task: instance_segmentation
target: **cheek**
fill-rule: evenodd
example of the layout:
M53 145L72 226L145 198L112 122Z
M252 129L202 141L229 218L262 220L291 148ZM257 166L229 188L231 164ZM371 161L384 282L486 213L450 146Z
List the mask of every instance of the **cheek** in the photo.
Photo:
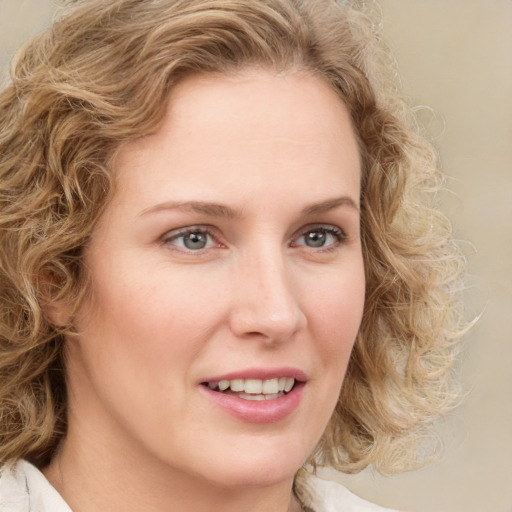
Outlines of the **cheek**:
M95 273L94 291L88 302L81 308L77 327L81 332L80 337L71 344L70 358L71 384L79 403L103 404L125 424L150 430L156 435L152 421L157 418L160 423L168 425L170 411L179 416L185 414L194 360L205 347L204 341L211 329L218 324L218 318L212 310L213 298L193 293L181 279L165 280L160 272L139 272L138 278L133 272L129 279L122 277L118 267L115 280L112 273L109 279L103 278L104 272ZM133 416L133 409L138 411L137 418ZM169 396L177 398L171 404Z
M362 263L350 273L335 275L325 282L325 286L317 288L315 293L310 294L308 301L309 319L309 326L317 341L321 340L322 352L326 359L334 361L340 364L348 360L360 326L364 307L365 293L365 281Z
M217 324L222 315L217 307L219 294L213 283L190 279L190 273L171 272L156 268L149 269L145 271L126 265L119 265L114 274L107 268L97 272L89 308L85 307L80 326L92 344L100 343L98 354L104 357L113 356L117 358L132 359L136 366L142 360L151 364L150 368L168 369L171 362L174 366L181 361L185 361L200 349L199 343Z

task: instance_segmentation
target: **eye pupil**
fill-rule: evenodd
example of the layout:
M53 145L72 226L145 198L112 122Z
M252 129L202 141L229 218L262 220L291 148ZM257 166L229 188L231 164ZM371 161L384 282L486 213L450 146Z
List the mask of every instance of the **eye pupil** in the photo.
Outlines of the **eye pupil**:
M317 230L308 232L305 236L305 242L307 246L314 247L321 247L325 245L326 241L326 233L323 231Z
M197 232L189 233L183 237L183 241L184 245L187 249L202 249L206 247L208 241L205 233Z

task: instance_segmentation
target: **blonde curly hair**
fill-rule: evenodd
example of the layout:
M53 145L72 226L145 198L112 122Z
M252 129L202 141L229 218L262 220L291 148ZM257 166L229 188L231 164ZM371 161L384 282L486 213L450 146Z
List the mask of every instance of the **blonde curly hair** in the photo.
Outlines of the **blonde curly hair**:
M122 143L155 131L165 112L162 107L175 83L191 73L229 73L254 64L278 71L300 69L320 77L334 89L350 111L362 158L361 222L366 279L366 301L363 319L338 404L311 463L331 465L345 472L357 471L371 464L383 473L415 467L428 454L423 447L433 420L452 406L458 394L452 374L460 334L459 295L463 258L452 239L449 221L436 208L436 192L444 185L432 147L421 137L410 108L399 96L390 59L380 39L379 29L355 2L321 0L70 0L53 26L22 48L11 66L11 81L0 97L0 465L25 457L42 467L49 462L66 430L66 401L64 339L73 329L54 326L46 313L54 300L78 305L87 287L81 253L113 191L112 159Z

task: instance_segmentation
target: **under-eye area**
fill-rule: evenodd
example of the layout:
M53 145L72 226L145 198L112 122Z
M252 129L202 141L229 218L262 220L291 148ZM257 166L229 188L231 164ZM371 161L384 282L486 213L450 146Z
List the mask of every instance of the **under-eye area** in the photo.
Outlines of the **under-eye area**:
M226 394L235 395L242 399L258 401L276 399L284 396L296 387L299 383L296 379L289 377L276 378L263 380L259 379L238 379L214 381L203 382L202 385L206 386L210 389L214 391Z

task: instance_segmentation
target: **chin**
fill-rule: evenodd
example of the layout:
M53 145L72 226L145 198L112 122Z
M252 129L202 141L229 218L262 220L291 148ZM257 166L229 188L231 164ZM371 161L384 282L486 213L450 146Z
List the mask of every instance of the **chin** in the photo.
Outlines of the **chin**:
M245 445L245 450L237 443L223 449L220 454L218 449L210 453L207 459L198 462L198 473L215 487L236 489L269 487L287 482L292 483L296 473L304 463L309 453L305 453L304 448L299 449L295 446L287 445L283 443L276 444L270 443L262 443L262 438L254 440L251 448Z
M230 487L231 489L258 488L270 487L281 484L288 481L292 483L296 473L302 465L286 465L276 457L275 462L267 462L264 464L242 464L244 465L237 464L235 468L222 471L217 470L212 483L221 487ZM212 475L209 475L210 482Z

